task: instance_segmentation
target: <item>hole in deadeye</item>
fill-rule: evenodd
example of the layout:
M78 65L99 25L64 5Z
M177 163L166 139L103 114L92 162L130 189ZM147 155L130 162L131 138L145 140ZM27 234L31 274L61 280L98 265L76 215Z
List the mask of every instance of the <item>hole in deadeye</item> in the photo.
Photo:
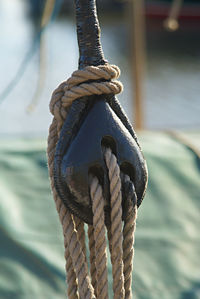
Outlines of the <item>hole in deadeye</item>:
M108 135L106 136L104 136L101 141L102 152L103 150L103 153L105 148L110 148L112 152L116 155L117 155L116 143L113 137Z
M132 182L134 182L135 174L135 170L132 164L126 161L125 161L121 163L120 168L121 172L123 172L123 173L128 175L130 178Z

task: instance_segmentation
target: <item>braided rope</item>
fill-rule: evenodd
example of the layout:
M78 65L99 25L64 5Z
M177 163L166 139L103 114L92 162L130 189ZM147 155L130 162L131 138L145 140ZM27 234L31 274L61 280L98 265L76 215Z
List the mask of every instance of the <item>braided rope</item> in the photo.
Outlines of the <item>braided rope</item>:
M76 99L86 95L101 94L115 94L121 92L122 88L121 83L112 80L118 78L120 72L116 66L106 65L97 67L89 66L82 70L75 71L68 80L60 84L57 89L53 92L50 104L50 110L54 117L49 131L47 155L48 153L48 164L52 190L56 206L63 229L68 289L68 297L71 299L77 299L108 298L108 290L106 256L106 244L104 218L104 202L102 194L102 189L96 178L92 179L90 190L93 203L94 223L94 227L89 225L88 231L90 254L90 270L92 283L89 277L86 256L84 223L76 217L73 217L66 208L59 197L54 186L53 175L54 160L55 150L63 123L67 116L68 110L72 102ZM130 285L130 267L128 267L132 253L128 255L128 250L123 255L123 246L131 246L131 238L126 243L123 241L122 226L122 207L120 171L116 158L112 153L110 149L105 149L105 159L108 169L110 182L111 204L111 227L108 231L109 240L109 244L111 251L111 259L113 266L113 285L114 299L124 299ZM133 226L130 219L128 218L123 231L124 235L127 239L128 231L133 233ZM86 83L90 80L101 80L108 80L105 82L94 82ZM123 258L125 265L123 267ZM126 275L128 278L123 279Z

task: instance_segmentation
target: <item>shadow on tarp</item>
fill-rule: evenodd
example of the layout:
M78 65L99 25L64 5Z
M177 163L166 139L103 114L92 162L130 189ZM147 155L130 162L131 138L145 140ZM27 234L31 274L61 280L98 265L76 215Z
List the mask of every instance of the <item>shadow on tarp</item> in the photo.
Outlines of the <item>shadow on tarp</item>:
M183 145L166 134L148 132L141 134L140 138L149 169L149 184L147 193L143 203L138 213L136 236L133 278L133 286L134 298L143 299L171 298L176 299L185 299L200 298L200 264L199 260L200 244L199 228L200 224L199 214L200 206L199 162L193 152ZM8 140L2 139L0 143L0 249L0 299L14 298L16 299L49 298L65 299L66 295L64 250L62 232L53 200L51 194L48 177L46 155L46 141L33 139L15 140ZM109 263L109 288L110 294L112 289L111 282L111 268ZM195 136L200 137L200 133Z

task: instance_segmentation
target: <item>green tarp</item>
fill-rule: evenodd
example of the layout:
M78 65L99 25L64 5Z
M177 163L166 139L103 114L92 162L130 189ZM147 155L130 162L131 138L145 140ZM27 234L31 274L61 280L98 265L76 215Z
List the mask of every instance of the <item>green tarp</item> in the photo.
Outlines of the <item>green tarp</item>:
M149 174L149 185L145 199L138 213L133 276L133 286L134 298L143 299L193 299L200 298L200 160L190 149L168 135L163 133L143 133L140 138L148 164ZM65 279L65 268L62 231L50 191L48 178L46 156L45 151L47 143L43 140L24 139L20 140L5 140L1 139L0 144L0 299L36 299L62 299L66 298ZM193 143L200 139L200 134L186 134Z

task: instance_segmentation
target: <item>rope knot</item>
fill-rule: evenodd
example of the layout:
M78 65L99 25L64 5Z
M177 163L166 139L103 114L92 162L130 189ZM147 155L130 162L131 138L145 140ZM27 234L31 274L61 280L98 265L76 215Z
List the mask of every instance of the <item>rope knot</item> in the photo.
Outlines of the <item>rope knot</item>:
M116 80L120 74L120 70L117 66L113 65L105 64L106 65L94 66L88 66L81 70L74 71L69 79L61 83L58 87L53 93L50 103L50 112L53 114L59 125L61 127L67 114L67 110L71 105L73 101L84 96L96 95L107 94L117 94L123 91L123 87L122 83Z

